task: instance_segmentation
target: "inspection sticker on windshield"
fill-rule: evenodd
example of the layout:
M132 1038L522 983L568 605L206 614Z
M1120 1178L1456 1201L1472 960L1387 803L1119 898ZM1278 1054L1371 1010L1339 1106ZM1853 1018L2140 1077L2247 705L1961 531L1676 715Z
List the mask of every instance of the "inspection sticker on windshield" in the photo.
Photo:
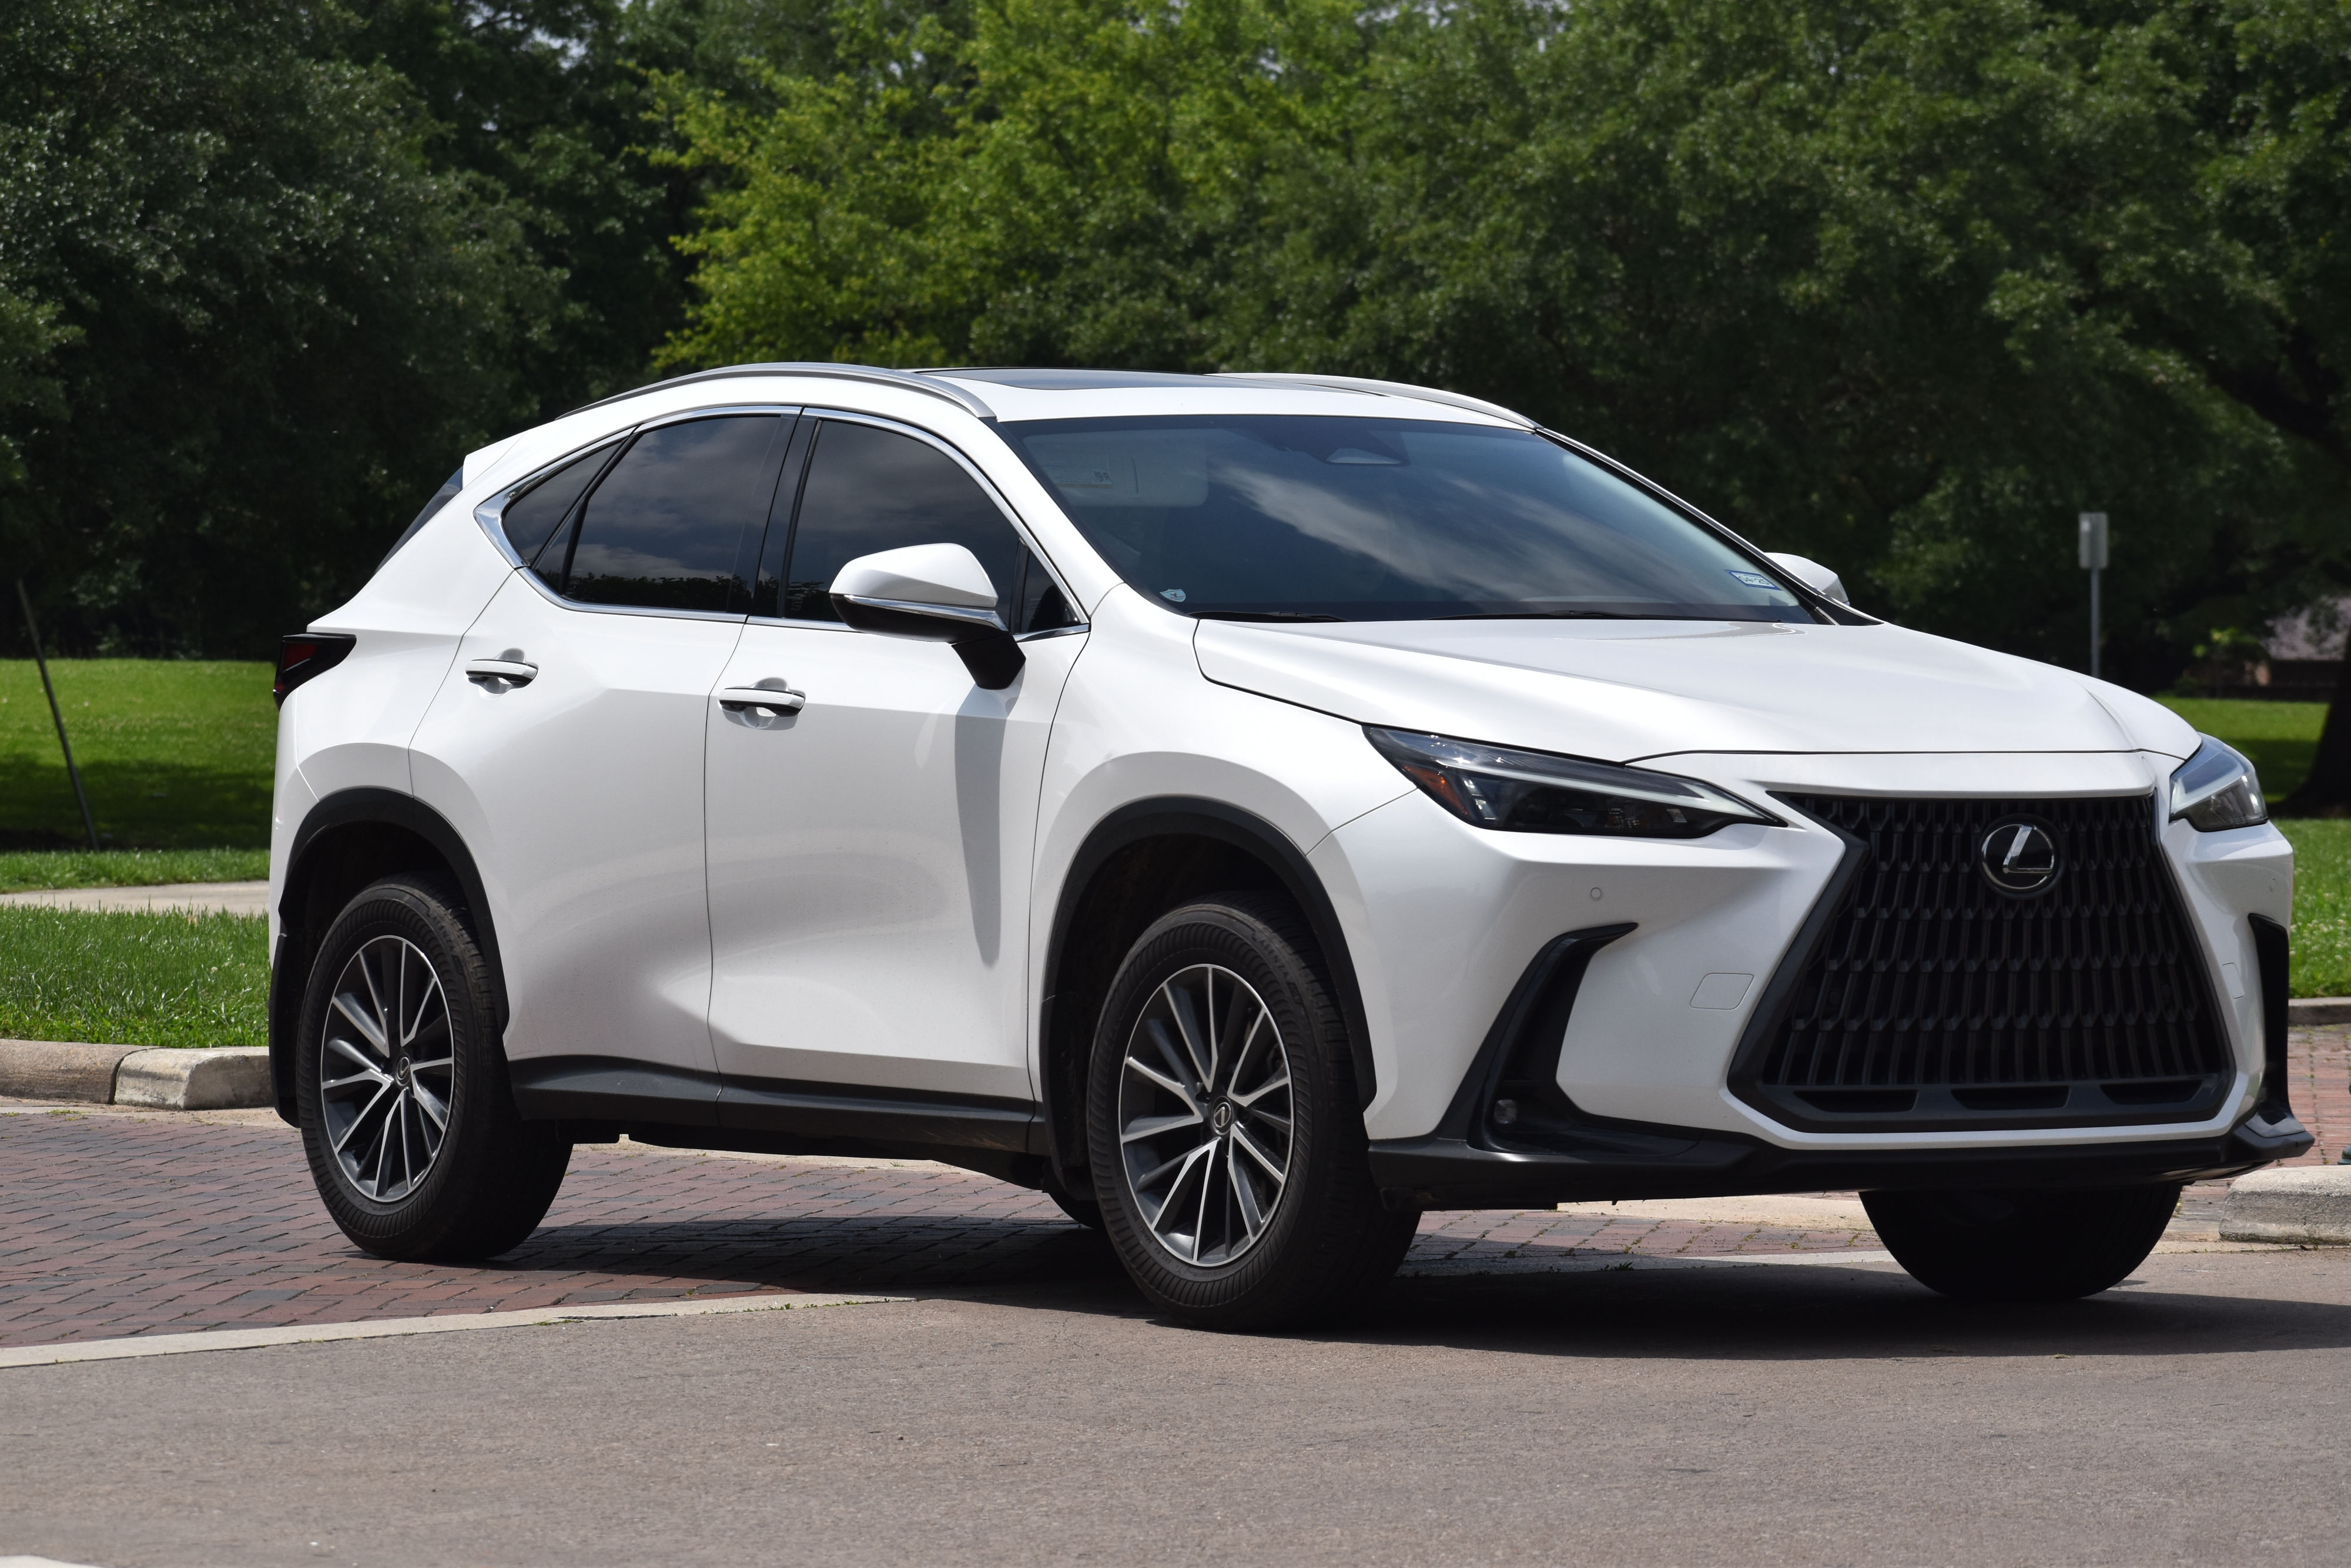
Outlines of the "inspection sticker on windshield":
M1780 583L1764 574L1738 569L1725 569L1729 576L1742 584L1750 587L1783 592L1787 591Z

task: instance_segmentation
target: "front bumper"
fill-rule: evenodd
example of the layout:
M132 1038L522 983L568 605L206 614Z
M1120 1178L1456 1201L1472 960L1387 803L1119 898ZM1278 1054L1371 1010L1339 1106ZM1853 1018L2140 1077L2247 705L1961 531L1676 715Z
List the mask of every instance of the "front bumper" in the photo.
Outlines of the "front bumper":
M2303 1135L2277 1099L2283 1062L2254 931L2289 917L2292 849L2270 828L2206 835L2170 822L2159 833L2228 1059L2191 1102L2138 1117L2126 1104L2058 1118L1989 1106L1904 1123L1844 1115L1811 1124L1733 1092L1734 1059L1794 940L1823 901L1844 850L1835 834L1802 818L1781 829L1735 828L1687 842L1604 841L1471 830L1416 794L1335 831L1314 855L1353 925L1381 1091L1365 1118L1384 1186L1400 1191L1673 1196L1848 1186L1855 1181L1984 1182L1998 1169L2025 1172L2014 1180L2137 1181L2241 1168L2290 1155ZM1761 800L1792 791L1901 797L2153 796L2173 759L2125 753L2062 756L1677 758L1660 764ZM1614 930L1579 960L1573 1011L1545 1006L1542 1060L1498 1063L1489 1048L1508 994L1559 936ZM1481 1101L1526 1098L1502 1079L1545 1081L1540 1098L1575 1122L1565 1146L1522 1125L1499 1141L1473 1134L1456 1114L1481 1061L1492 1071Z

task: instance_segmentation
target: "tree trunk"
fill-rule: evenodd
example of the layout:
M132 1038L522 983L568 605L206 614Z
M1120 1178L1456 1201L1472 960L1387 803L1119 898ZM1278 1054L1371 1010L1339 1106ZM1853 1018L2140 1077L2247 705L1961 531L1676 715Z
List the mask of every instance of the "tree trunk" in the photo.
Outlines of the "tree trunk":
M2273 806L2276 815L2299 817L2336 817L2351 814L2351 646L2347 646L2309 774L2287 800Z

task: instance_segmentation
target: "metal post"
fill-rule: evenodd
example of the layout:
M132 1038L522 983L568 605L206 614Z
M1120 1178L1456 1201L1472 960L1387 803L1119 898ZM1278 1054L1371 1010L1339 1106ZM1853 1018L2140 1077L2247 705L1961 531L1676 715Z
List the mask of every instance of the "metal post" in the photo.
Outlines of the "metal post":
M60 710L48 673L34 611L21 578L17 578L15 584L44 689L91 850L97 852L100 846L84 787L71 752Z
M2101 578L2103 570L2108 565L2109 549L2108 515L2103 512L2083 512L2078 517L2079 562L2090 574L2090 674L2098 679L2101 670Z

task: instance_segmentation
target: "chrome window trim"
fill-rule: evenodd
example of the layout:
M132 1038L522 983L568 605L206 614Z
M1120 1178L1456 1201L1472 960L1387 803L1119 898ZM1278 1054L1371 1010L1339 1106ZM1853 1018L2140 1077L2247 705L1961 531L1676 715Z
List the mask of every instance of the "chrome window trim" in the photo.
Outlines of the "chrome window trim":
M521 491L534 485L553 471L604 446L624 444L641 426L632 425L586 443L553 458L476 504L473 510L474 518L491 544L514 570L522 570L526 566L505 535L502 523L504 510Z
M549 602L564 610L593 614L609 614L740 623L747 618L744 613L668 608L599 604L570 601L556 593L538 577L535 571L526 568L516 572Z

